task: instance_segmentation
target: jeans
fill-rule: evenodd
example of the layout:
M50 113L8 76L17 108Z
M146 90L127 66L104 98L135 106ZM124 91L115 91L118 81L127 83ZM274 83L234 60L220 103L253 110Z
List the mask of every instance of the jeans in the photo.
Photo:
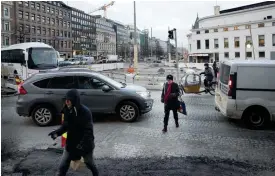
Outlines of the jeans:
M173 112L174 119L176 124L178 123L178 113L176 108L173 109L168 107L169 106L165 105L164 110L165 110L164 123L164 127L167 127L168 125L169 117L171 109Z
M66 174L70 166L71 160L72 162L72 157L71 157L69 152L64 149L64 150L61 161L59 168L59 170L57 176L66 176ZM88 169L90 169L93 175L94 176L99 176L98 171L94 162L93 156L93 152L91 152L84 156L83 155L84 161Z

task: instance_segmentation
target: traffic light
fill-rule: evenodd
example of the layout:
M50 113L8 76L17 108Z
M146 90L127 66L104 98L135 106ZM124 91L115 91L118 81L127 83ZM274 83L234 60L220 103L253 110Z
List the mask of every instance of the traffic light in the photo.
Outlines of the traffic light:
M169 30L171 31L168 31L168 35L169 39L174 39L173 32L173 30Z

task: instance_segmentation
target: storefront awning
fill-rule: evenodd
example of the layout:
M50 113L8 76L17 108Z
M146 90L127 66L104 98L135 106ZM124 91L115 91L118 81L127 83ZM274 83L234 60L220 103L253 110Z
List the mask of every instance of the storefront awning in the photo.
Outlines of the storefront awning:
M196 53L192 54L189 54L189 56L209 56L209 54L203 53Z

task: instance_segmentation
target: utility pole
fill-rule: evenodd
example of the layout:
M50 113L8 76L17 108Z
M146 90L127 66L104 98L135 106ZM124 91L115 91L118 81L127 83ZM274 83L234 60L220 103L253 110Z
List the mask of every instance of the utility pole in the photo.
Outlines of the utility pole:
M137 42L137 36L136 21L136 4L134 0L134 67L136 71L138 68L138 60L137 56L138 58L138 54L137 51L138 53Z
M170 64L171 58L171 50L170 43L170 39L168 36L168 60ZM168 26L168 31L170 31L170 29Z
M175 43L176 57L176 67L177 71L176 69L177 73L177 81L179 84L180 79L179 81L179 61L178 57L177 44L177 32L175 28L174 27L175 39Z
M153 48L152 44L153 46L152 41L152 26L151 29L151 42L150 40L151 48L151 58L153 56L152 51L152 46Z

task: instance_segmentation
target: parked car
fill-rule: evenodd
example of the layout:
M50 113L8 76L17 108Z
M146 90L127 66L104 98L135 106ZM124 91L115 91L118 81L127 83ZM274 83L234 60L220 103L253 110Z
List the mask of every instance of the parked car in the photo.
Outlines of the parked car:
M254 61L248 60L239 60L235 61L222 61L220 64L220 70L218 74L218 81L216 93L215 98L216 110L221 112L225 116L236 119L242 119L247 124L249 128L256 129L262 128L266 125L271 121L275 121L275 83L274 79L275 71L275 61L269 60L258 60Z
M152 99L149 91L144 87L136 85L129 85L118 82L100 73L81 68L63 68L56 71L36 74L30 77L18 87L19 94L16 106L17 113L21 116L31 116L35 123L40 126L47 126L55 119L61 115L59 113L63 105L63 99L67 91L74 88L78 90L80 94L82 103L88 107L93 113L114 113L118 115L122 121L129 122L135 121L140 115L151 111L153 104L153 99Z

